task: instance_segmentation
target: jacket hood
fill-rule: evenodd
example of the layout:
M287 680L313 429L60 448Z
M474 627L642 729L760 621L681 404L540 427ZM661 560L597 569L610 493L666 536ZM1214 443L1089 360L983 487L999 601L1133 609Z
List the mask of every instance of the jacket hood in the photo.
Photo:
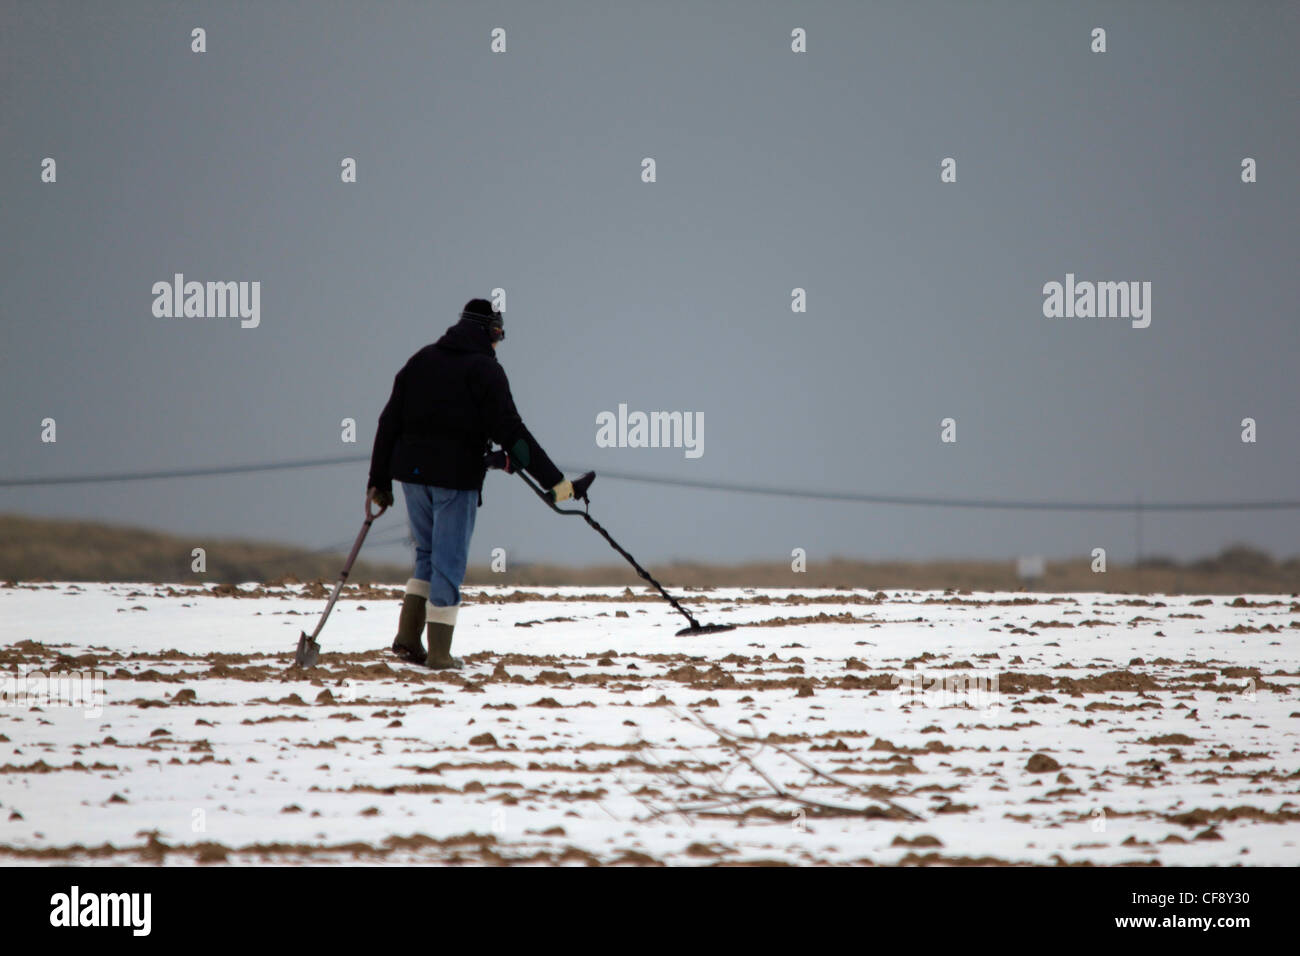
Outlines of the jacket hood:
M468 319L462 319L454 325L448 328L442 337L434 344L438 347L458 352L479 352L495 357L489 331L486 326L476 321Z

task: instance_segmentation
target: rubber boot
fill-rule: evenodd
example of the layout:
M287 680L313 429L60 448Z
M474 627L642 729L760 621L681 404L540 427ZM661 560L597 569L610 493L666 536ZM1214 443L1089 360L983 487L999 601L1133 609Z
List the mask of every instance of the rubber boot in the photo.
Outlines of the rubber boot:
M463 667L463 661L457 658L452 657L450 653L454 629L454 625L429 621L427 625L428 655L426 661L426 666L432 669L459 669Z
M426 598L418 594L413 594L408 592L403 599L397 634L391 649L400 659L413 663L424 663L426 659L426 652L421 640L421 633L424 629L426 614Z

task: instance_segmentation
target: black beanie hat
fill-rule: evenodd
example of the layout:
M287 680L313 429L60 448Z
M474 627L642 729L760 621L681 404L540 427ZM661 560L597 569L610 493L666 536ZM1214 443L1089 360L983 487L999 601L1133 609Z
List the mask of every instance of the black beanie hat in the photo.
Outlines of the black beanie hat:
M487 327L493 342L502 340L505 336L501 313L494 310L491 303L487 299L475 298L467 302L461 314L461 318L477 322Z

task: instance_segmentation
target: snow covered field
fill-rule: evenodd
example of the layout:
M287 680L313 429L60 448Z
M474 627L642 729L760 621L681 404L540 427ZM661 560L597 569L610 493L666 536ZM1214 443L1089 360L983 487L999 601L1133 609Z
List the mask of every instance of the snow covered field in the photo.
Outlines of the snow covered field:
M147 585L18 584L0 590L0 863L519 862L544 863L1033 863L1285 865L1300 864L1300 603L1288 596L1195 597L729 589L685 592L703 622L753 625L722 634L675 638L682 619L644 590L469 588L453 650L467 660L463 672L432 672L396 661L386 650L395 631L400 591L351 588L322 632L322 663L309 673L289 668L299 630L313 628L327 593L319 585L204 589Z

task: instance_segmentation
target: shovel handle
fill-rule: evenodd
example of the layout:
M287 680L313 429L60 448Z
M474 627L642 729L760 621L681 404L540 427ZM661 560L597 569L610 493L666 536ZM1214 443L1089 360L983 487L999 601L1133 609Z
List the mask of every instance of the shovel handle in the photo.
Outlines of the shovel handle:
M373 499L367 494L365 505L365 519L332 592L330 599L320 620L309 639L313 643L322 630L343 587L347 580L353 565L361 549L368 531L375 519L385 512L387 507L380 507L378 512L371 513L371 506Z
M366 518L343 568L335 593L337 597L338 590L346 580L359 553L367 533L373 522L387 510L387 506L380 506L377 512L371 513L371 503L379 504L368 494L365 501L365 514Z
M367 520L367 525L383 514L387 510L387 506L380 506L378 511L372 514L370 509L371 503L379 504L368 494L365 501L364 510Z

